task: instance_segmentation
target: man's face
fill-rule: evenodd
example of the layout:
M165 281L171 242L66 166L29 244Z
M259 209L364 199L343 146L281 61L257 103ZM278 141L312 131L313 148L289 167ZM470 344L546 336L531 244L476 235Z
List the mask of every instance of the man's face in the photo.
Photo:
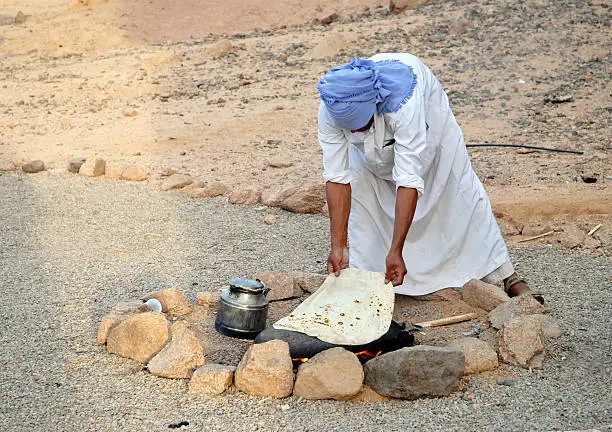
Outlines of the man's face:
M364 132L368 130L371 126L374 120L374 117L372 116L368 123L363 127L355 130L351 130L352 133L359 132Z

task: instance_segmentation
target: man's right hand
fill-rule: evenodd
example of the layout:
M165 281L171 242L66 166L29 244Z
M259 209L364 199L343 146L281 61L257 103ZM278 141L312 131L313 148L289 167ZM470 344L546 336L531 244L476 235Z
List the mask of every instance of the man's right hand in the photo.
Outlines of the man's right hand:
M335 274L335 276L339 276L342 269L348 268L349 264L349 249L341 247L333 247L328 257L327 264L327 268L328 274Z

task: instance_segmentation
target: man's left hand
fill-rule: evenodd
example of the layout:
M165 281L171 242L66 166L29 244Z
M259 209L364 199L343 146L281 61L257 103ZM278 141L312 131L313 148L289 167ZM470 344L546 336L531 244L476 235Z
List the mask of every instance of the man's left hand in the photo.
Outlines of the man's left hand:
M407 270L401 253L389 252L386 258L386 266L385 283L392 282L394 287L402 284L405 276L407 274Z

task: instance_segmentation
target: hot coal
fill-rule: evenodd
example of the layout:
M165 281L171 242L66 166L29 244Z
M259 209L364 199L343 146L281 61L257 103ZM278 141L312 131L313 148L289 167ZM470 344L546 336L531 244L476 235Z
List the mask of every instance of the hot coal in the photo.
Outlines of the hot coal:
M337 345L322 341L317 338L301 333L288 330L279 330L272 327L266 329L260 333L255 339L254 344L263 343L272 340L283 340L289 344L290 352L291 357L295 359L300 358L310 358L322 351L339 346L355 353L359 353L365 351L373 353L394 351L406 347L414 346L414 337L410 332L416 329L413 325L406 328L406 324L392 321L389 330L382 336L378 339L365 345Z

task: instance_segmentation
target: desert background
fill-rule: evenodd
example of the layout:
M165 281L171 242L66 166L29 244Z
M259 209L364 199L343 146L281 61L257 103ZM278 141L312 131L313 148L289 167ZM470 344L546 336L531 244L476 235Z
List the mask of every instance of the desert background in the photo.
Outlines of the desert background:
M267 189L321 183L321 155L316 138L317 80L330 68L358 56L366 57L378 52L410 52L421 58L441 80L468 143L512 143L582 151L582 155L507 148L470 148L473 165L491 197L496 216L509 242L554 230L554 234L534 241L610 254L612 195L608 192L610 139L610 9L606 1L566 3L541 1L412 1L401 13L390 13L388 2L336 1L199 1L43 0L34 3L6 0L0 5L0 160L4 169L13 169L30 160L43 159L48 170L66 171L66 163L74 157L100 157L117 164L137 163L149 173L149 183L161 182L168 169L188 174L203 183L222 182L231 187L254 185ZM602 226L593 235L584 235L601 222Z

